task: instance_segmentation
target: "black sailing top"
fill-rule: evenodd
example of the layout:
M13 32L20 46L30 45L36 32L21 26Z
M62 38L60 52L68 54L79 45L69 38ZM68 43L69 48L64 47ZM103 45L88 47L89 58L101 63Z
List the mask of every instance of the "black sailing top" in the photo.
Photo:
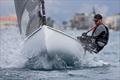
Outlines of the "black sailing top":
M95 27L94 31L92 32L92 36L96 38L96 42L99 42L97 41L107 44L109 37L109 31L107 27L108 26L103 25L105 24L100 24L99 26Z

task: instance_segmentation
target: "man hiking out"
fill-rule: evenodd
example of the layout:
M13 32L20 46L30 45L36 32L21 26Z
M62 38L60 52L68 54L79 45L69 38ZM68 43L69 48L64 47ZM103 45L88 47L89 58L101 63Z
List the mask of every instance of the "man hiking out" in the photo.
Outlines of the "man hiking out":
M98 52L101 51L107 43L109 38L109 31L107 27L103 24L102 20L102 16L100 14L96 14L94 17L95 27L94 27L91 29L87 32L82 34L82 36L78 37L77 37L81 42L81 43L85 44L85 47L84 47L87 51L96 53L100 53ZM92 31L92 35L90 36L87 35L88 32L89 32Z

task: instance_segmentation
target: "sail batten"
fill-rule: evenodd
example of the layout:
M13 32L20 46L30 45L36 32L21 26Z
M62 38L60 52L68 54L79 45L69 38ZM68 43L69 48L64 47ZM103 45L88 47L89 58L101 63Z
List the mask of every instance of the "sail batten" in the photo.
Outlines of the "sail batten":
M39 14L40 16L39 12L42 12L40 10L41 2L40 4L41 0L14 0L15 4L16 12L17 16L18 24L20 31L20 33L24 35L24 36L28 36L30 34L38 28L39 28L40 24L41 24L40 21L42 17L40 18Z

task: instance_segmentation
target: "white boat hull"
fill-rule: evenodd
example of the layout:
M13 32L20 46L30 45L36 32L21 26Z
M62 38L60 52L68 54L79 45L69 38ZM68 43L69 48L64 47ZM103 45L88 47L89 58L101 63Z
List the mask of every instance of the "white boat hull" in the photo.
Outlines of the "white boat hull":
M63 65L71 66L75 66L74 63L75 65L75 60L79 61L80 57L84 54L84 50L81 45L80 42L73 38L67 35L60 31L59 31L47 26L44 26L38 30L28 37L25 41L23 51L24 51L23 53L25 54L29 61L28 60L27 65L31 66L32 64L32 68L40 68L40 69L43 68L51 68L49 69L53 68L53 65L57 65L57 69L58 67L58 66L62 68L63 68ZM37 67L35 66L33 67L33 65L38 65ZM41 60L42 60L44 61L42 62ZM34 61L32 60L35 59ZM41 59L39 58L43 58ZM37 64L36 63L37 61ZM39 62L39 65L38 64Z

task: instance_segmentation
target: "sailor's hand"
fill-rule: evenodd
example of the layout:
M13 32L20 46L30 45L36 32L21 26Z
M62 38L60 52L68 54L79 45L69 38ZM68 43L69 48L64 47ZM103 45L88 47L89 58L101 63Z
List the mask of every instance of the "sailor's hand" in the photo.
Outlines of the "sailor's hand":
M87 36L87 33L82 33L82 36Z
M96 43L97 37L91 36L91 41L92 43Z
M92 43L95 43L95 39L93 37L91 40Z

